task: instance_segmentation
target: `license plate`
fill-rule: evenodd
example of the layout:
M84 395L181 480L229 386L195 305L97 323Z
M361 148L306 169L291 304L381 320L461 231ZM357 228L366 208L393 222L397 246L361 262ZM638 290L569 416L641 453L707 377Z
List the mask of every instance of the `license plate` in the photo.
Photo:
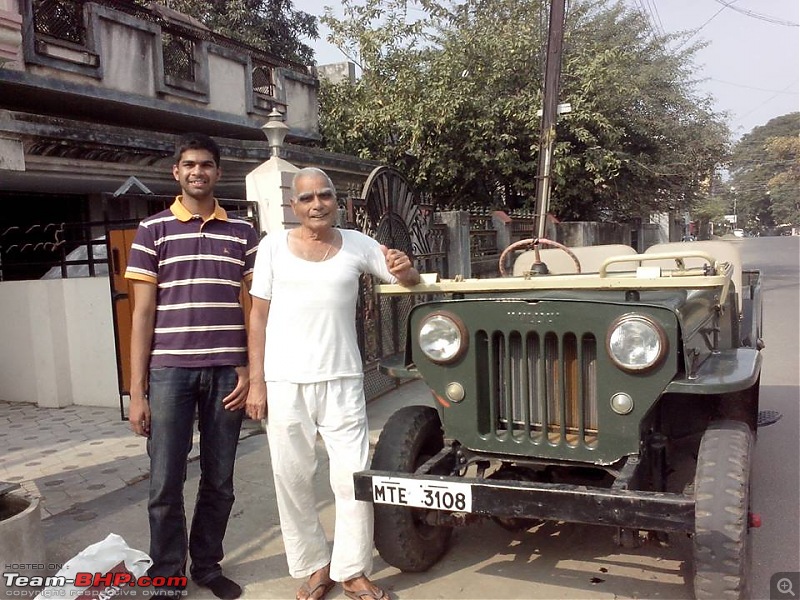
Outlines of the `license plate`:
M461 512L472 512L472 504L471 485L464 483L443 482L389 477L372 476L373 500L376 503Z

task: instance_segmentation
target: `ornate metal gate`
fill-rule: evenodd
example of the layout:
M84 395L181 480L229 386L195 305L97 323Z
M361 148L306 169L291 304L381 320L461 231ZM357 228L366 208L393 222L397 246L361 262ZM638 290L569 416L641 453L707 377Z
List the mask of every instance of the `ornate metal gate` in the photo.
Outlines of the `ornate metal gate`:
M446 274L447 236L444 226L434 224L432 207L421 202L405 177L396 169L389 167L377 167L370 175L364 184L360 198L349 198L347 202L348 227L360 230L388 247L402 250L411 256L419 272L435 271ZM378 371L380 359L403 352L405 345L405 323L414 301L412 297L375 297L373 278L362 276L357 319L359 339L365 366L365 391L368 400L397 387L398 382Z

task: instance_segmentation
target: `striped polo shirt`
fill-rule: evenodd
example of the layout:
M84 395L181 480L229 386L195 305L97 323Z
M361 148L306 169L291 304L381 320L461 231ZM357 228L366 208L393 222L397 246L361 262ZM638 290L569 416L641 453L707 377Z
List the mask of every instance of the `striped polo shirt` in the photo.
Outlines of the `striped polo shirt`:
M246 333L240 299L241 282L251 279L259 238L250 223L228 217L226 211L215 202L215 212L206 221L186 210L179 195L169 209L147 218L140 223L131 248L125 278L157 284L156 316L150 363L150 368L175 367L238 366L247 364Z

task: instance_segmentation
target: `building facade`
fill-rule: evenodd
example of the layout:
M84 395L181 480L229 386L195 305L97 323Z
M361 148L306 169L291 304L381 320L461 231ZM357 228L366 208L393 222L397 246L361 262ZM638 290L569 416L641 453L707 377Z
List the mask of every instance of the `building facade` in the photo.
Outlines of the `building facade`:
M100 194L115 192L132 175L154 194L171 194L177 189L170 172L175 138L191 130L211 134L221 145L223 176L218 188L219 196L245 199L245 175L270 157L261 128L273 108L279 111L289 129L282 157L299 166L316 165L332 171L337 184L342 188L361 183L376 165L350 157L331 154L314 147L319 140L316 69L277 58L208 30L194 19L154 3L145 6L126 0L0 0L0 201L4 220L0 228L41 221L99 221L104 215ZM111 206L111 218L142 217L128 206Z
M289 129L280 156L293 167L318 166L329 172L340 191L356 193L377 164L319 149L316 69L283 60L211 32L196 20L154 3L135 3L128 0L0 0L0 307L5 317L0 325L0 400L38 403L43 406L78 404L114 406L124 385L119 369L126 311L118 307L126 295L115 283L125 245L111 246L112 230L132 226L157 206L151 198L160 195L158 203L179 190L171 174L174 144L183 133L198 131L212 135L221 146L223 175L217 187L217 197L246 203L246 176L271 158L262 127L276 109ZM74 267L96 277L61 277ZM64 266L82 248L84 264ZM97 265L91 264L96 252L103 254ZM61 272L52 268L60 260Z

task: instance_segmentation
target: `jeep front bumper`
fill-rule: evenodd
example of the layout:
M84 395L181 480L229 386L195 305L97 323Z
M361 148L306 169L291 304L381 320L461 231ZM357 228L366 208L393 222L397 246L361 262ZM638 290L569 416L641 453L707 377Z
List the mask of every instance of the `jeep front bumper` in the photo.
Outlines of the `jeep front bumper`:
M684 494L586 486L580 485L482 479L463 477L415 474L368 470L354 474L355 496L357 500L415 508L431 507L438 509L442 507L441 496L453 492L443 506L452 506L451 513L469 513L488 517L536 519L605 525L656 531L692 532L695 524L694 497ZM424 504L414 504L412 497L419 496L421 488L427 496ZM468 497L467 510L459 510L463 505L464 491Z

